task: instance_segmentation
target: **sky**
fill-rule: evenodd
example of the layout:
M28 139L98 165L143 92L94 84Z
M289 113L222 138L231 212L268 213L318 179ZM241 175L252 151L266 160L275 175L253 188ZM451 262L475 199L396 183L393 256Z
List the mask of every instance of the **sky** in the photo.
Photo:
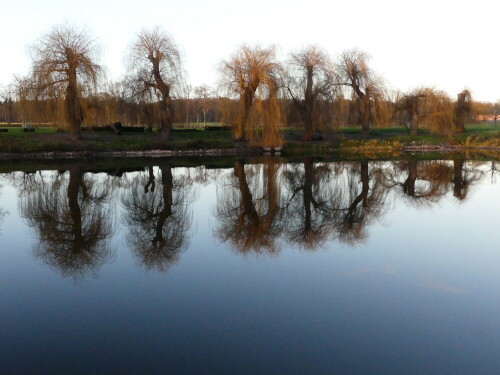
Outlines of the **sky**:
M500 49L496 46L500 31L496 20L500 10L499 0L422 0L418 2L384 0L332 1L320 0L254 0L250 1L210 0L125 0L119 1L107 0L65 1L59 0L0 0L0 52L0 86L9 84L15 75L25 75L30 69L30 46L55 25L65 23L87 28L102 46L101 62L106 68L108 79L117 79L126 72L126 54L129 45L141 29L160 25L172 36L181 49L189 83L193 86L204 84L215 85L217 81L217 68L222 60L229 57L242 44L265 46L271 44L279 45L279 56L285 61L289 52L311 44L321 46L334 58L344 50L356 48L369 52L371 68L383 77L390 88L405 91L424 85L444 90L454 97L465 87L472 91L474 99L482 101L495 101L500 98Z

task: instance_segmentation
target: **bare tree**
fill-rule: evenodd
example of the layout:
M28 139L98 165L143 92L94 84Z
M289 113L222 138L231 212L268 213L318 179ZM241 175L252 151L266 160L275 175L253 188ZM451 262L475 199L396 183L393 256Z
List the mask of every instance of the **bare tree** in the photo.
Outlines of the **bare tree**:
M497 124L497 120L499 120L500 118L500 100L497 100L492 106L490 113L486 116L493 120L495 127Z
M425 89L419 88L408 93L403 95L396 100L396 112L402 113L404 117L403 116L404 125L407 126L410 135L418 135L418 128L422 114L421 107L421 102L426 96ZM410 122L408 127L405 122Z
M340 84L350 87L354 96L357 100L357 109L359 116L359 120L361 124L363 136L367 137L370 126L374 119L372 112L377 110L375 106L383 100L384 92L383 83L381 79L368 67L367 63L369 56L364 52L354 49L344 51L340 57L340 61L338 65L338 71Z
M142 30L138 35L131 48L130 63L129 71L131 80L135 81L136 95L144 95L145 92L153 92L156 96L160 103L160 135L162 139L166 141L169 139L173 123L174 113L172 98L174 90L179 88L182 82L181 56L178 48L174 41L164 30L159 27L149 30Z
M228 60L223 61L221 67L221 84L227 91L238 96L239 100L239 110L234 129L234 136L235 140L240 141L246 140L246 125L259 88L266 86L271 88L268 92L272 95L273 92L272 87L275 86L276 71L281 69L280 65L276 62L275 46L267 47L267 48L243 46Z
M321 99L328 99L332 94L335 88L334 75L334 68L329 56L317 46L310 46L290 54L288 65L287 89L304 122L305 133L304 140L313 140L315 132L319 130L314 117L317 101Z
M181 111L181 115L185 113L185 117L183 120L185 123L185 127L188 127L190 122L191 122L191 101L193 100L191 96L194 90L194 88L190 85L188 84L183 86L182 93L183 102L184 102L183 108Z
M102 72L101 66L97 63L99 48L96 42L85 29L80 29L67 25L54 26L51 32L42 37L32 48L33 56L34 89L41 92L55 86L63 89L65 93L66 118L69 124L73 138L77 140L81 138L81 126L83 119L83 114L81 102L82 92L86 88L95 87Z
M208 112L211 108L213 93L210 87L204 84L195 88L194 91L196 99L197 109L198 112L201 111L203 115L203 123L206 127L206 120ZM197 124L199 121L199 115L197 112Z
M400 97L396 102L396 110L406 116L409 123L409 135L418 135L418 130L420 125L425 125L431 132L438 133L449 133L453 128L453 105L447 94L442 91L437 90L431 87L419 87Z

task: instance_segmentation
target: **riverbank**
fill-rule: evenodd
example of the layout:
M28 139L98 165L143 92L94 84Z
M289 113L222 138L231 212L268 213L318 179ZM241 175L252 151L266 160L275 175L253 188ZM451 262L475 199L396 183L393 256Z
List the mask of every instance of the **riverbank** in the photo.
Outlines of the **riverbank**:
M0 133L0 160L119 158L135 158L139 157L156 158L162 157L219 156L252 156L264 154L264 149L250 144L232 141L231 132L226 130L214 131L173 132L170 142L162 142L155 133L127 134L118 135L99 132L84 132L80 141L76 142L71 139L68 133L51 131L47 129L37 129L36 133ZM423 130L420 136L409 136L405 134L406 128L388 128L372 130L368 139L362 139L357 128L344 128L325 136L322 141L305 142L301 140L302 135L300 131L285 129L285 144L280 155L287 156L342 154L367 154L436 153L453 153L469 151L487 152L496 154L500 153L500 131L490 126L469 125L467 133L448 136L430 135Z

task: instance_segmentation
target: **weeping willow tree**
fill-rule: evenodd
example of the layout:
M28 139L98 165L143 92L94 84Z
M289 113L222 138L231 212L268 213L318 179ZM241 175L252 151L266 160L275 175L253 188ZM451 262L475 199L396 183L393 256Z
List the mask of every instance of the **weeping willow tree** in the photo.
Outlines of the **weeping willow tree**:
M415 89L404 95L397 101L396 107L397 111L402 112L407 127L410 135L417 135L419 127L424 126L429 129L430 132L440 134L448 134L452 132L454 128L454 110L453 103L445 92L429 87L421 87Z
M248 131L250 143L265 147L278 147L283 145L284 139L281 131L282 125L284 121L283 116L283 112L280 99L280 90L279 77L276 72L270 72L257 92L254 106L249 117L249 127Z
M304 140L308 141L319 137L314 134L320 131L319 127L320 121L320 101L329 101L336 92L339 86L336 83L333 63L328 55L317 46L310 46L295 52L291 53L287 66L287 80L286 84L288 93L299 113L303 121L304 127Z
M83 121L82 95L86 90L96 87L102 72L101 67L98 63L98 57L99 47L95 41L85 29L79 30L68 25L54 26L51 32L42 37L32 48L33 58L33 89L38 94L55 87L63 91L64 96L66 120L69 124L73 139L77 140L81 138L81 125Z
M174 118L174 110L172 97L175 91L180 89L183 83L183 75L181 54L178 47L170 35L160 27L156 27L150 30L142 30L137 36L131 47L129 70L129 79L135 95L141 97L143 100L149 96L154 95L160 103L160 135L161 139L167 141L169 140Z
M272 46L266 48L243 46L228 60L222 62L220 70L221 74L220 86L230 94L237 97L239 105L233 128L234 139L238 141L244 141L248 139L249 131L247 124L254 108L253 118L271 120L263 126L271 126L270 130L263 138L268 143L280 143L280 139L272 142L272 138L279 133L274 130L279 122L279 113L278 96L279 89L278 78L282 67L276 60L276 48ZM257 101L262 102L257 108L253 107Z
M365 52L355 49L344 51L341 55L337 67L337 74L338 84L350 88L352 101L356 110L356 117L355 122L361 124L362 136L367 137L371 125L387 124L390 117L388 102L385 98L387 96L382 78L374 73L368 66L369 57Z

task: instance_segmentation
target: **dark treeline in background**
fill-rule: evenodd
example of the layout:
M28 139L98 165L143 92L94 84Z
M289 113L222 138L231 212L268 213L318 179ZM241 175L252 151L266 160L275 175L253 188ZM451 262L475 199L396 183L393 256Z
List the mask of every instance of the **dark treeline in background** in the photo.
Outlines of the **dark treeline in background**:
M69 129L75 140L80 138L82 129L120 122L125 125L144 126L146 130L157 128L161 137L168 141L172 127L202 127L216 123L231 126L235 140L252 140L264 145L281 145L284 141L282 128L299 128L304 140L319 140L327 137L343 126L358 126L362 135L367 137L370 127L406 126L410 135L417 135L420 128L425 128L436 135L465 132L464 124L478 119L496 121L500 116L500 104L475 102L467 88L453 97L431 86L416 88L404 93L390 88L384 80L370 68L369 56L362 51L354 49L345 51L333 58L315 44L292 52L282 61L277 58L275 46L242 46L234 54L220 63L218 87L201 86L192 87L186 83L181 57L177 45L165 31L159 28L141 31L130 45L127 75L113 83L106 79L99 58L99 46L87 31L66 25L55 27L32 46L33 70L24 77L15 76L11 84L0 90L0 123L16 123L47 124L63 129Z

